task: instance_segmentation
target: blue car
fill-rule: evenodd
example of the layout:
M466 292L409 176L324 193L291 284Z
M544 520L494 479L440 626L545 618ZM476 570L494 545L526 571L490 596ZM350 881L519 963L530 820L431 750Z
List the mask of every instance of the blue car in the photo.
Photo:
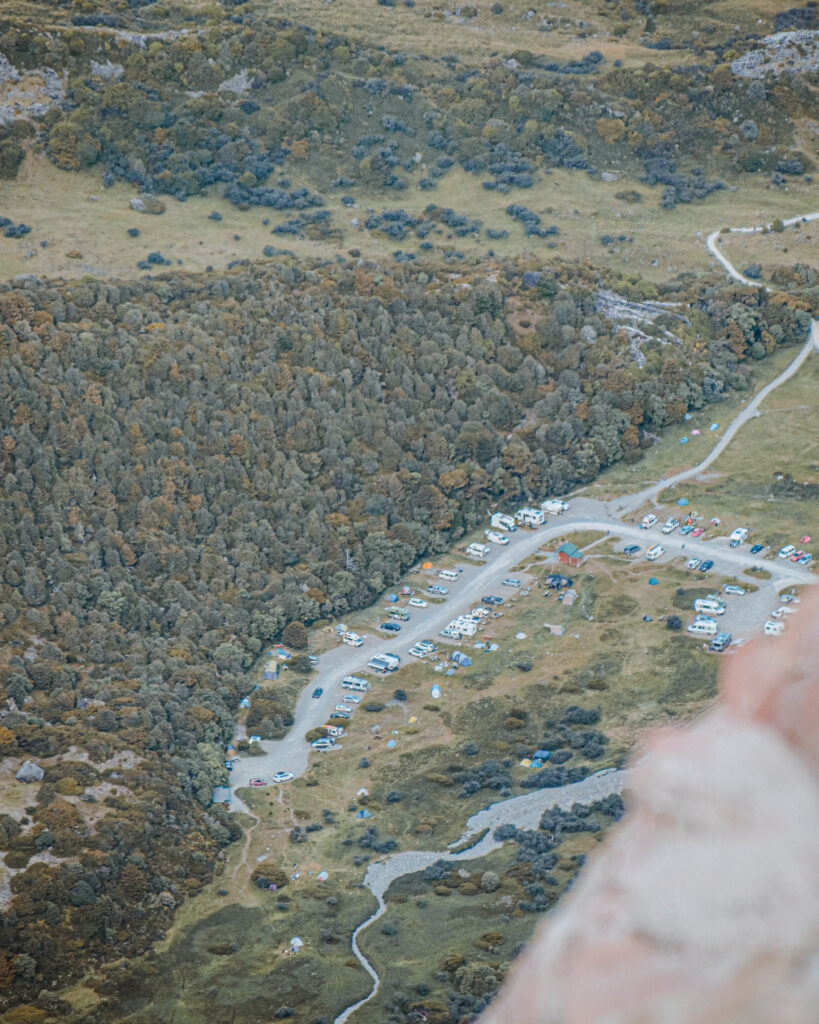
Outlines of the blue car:
M693 531L694 527L694 523L687 523L680 527L679 533L682 535L688 535Z
M760 544L754 544L750 549L750 554L757 554L763 550L764 545Z
M699 569L700 572L705 573L709 571L714 565L713 561L709 560L705 560L700 564Z

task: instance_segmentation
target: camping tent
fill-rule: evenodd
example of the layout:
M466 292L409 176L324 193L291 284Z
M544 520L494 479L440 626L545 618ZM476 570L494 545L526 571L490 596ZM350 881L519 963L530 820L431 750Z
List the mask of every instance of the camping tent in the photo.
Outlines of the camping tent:
M459 650L455 650L450 656L450 661L463 667L471 666L473 663L470 657L469 657Z
M367 808L363 808L356 812L355 817L359 819L370 818L373 816L371 810L370 812Z

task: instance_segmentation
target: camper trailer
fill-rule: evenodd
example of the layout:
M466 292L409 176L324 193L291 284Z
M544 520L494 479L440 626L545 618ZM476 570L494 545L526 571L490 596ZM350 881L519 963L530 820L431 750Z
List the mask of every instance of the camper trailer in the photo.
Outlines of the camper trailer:
M693 604L693 608L696 612L700 612L709 615L720 615L724 614L726 609L724 603L710 598L699 598L694 600Z
M561 499L548 499L541 503L540 509L543 511L552 515L558 515L569 510L569 504Z

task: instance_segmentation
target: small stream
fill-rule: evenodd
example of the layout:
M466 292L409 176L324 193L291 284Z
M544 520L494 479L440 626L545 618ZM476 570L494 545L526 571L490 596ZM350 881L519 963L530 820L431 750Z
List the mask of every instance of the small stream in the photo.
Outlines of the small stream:
M567 810L575 803L590 803L610 795L621 793L626 783L627 774L625 770L607 769L578 782L561 787L537 790L492 804L469 818L462 836L443 851L407 851L395 853L369 865L363 882L378 900L378 909L355 929L351 942L352 952L373 980L373 987L367 995L342 1011L335 1019L334 1024L345 1024L356 1011L376 995L381 985L378 973L359 948L358 939L361 932L377 920L387 909L384 895L393 881L405 875L421 871L437 861L458 862L481 857L504 844L494 838L494 829L503 824L512 824L521 829L537 829L544 810L554 807ZM454 854L451 849L480 836L474 845Z

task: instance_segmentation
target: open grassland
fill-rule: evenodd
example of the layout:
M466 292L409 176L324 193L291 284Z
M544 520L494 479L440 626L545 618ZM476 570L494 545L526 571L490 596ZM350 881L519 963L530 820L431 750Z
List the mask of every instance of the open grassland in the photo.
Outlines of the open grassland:
M29 154L14 182L0 182L0 211L31 226L32 232L19 240L0 237L0 280L24 273L64 277L133 275L150 252L159 252L176 267L196 272L208 267L221 268L238 259L261 259L266 244L306 257L332 259L353 249L368 259L384 260L400 249L436 263L448 252L461 251L465 259L451 261L453 270L486 258L490 250L499 257L531 253L535 267L558 259L587 259L627 279L663 282L683 271L705 272L715 268L704 247L704 234L719 224L754 223L790 216L811 204L809 185L795 180L787 193L752 184L714 194L705 202L660 209L661 186L647 186L624 177L614 182L603 182L576 171L558 169L537 175L534 187L503 195L483 190L479 178L454 167L430 193L414 189L397 197L378 189L350 188L357 206L343 206L336 191L324 197L332 216L330 236L319 240L271 233L273 227L292 217L292 212L254 207L243 212L214 193L190 198L184 203L166 196L167 211L160 215L138 214L129 208L134 191L122 183L104 189L96 172L62 172L41 155ZM433 249L423 252L412 235L401 243L361 226L370 211L382 212L399 207L417 216L431 203L479 218L483 225L478 237L455 238L444 228L432 235ZM556 224L561 234L548 239L526 237L522 226L504 211L510 202L522 202L540 215L544 224ZM636 203L616 198L616 192L639 190L644 200ZM509 231L508 237L492 241L485 234L487 228ZM627 241L603 245L602 236L624 236ZM209 219L214 210L222 220ZM135 227L139 237L127 235ZM161 274L161 265L150 270Z
M819 265L819 223L813 222L797 222L781 231L773 231L757 234L728 233L721 236L719 243L721 250L742 273L749 266L757 265L761 267L763 280L770 281L772 271L793 268L797 263L816 270Z
M753 378L747 391L731 391L723 401L706 405L691 413L691 420L664 431L638 461L630 463L622 461L602 472L592 484L582 489L581 493L604 500L632 492L697 464L705 459L732 420L763 386L776 377L792 360L797 351L791 347L778 350L761 362L747 361ZM740 435L730 446L720 462L730 463L745 444L744 436ZM679 495L687 494L692 489L687 481L679 490ZM709 428L715 422L720 424L720 429L711 432ZM682 437L690 438L686 444L680 443ZM787 441L789 447L793 446L792 439ZM715 467L711 466L708 472L713 472ZM742 431L750 429L749 424Z
M646 18L623 5L590 4L582 0L567 0L559 4L533 5L526 0L510 0L498 6L488 3L454 5L420 0L411 6L399 0L392 6L363 3L358 0L335 0L329 4L319 0L294 0L287 10L295 21L315 25L376 44L389 40L393 49L425 52L431 55L457 54L462 59L480 60L496 52L507 57L520 50L561 59L581 57L592 48L600 49L610 60L620 59L625 67L642 65L647 59L659 66L695 62L696 56L689 48L650 49L643 45ZM783 8L771 0L755 0L738 8L721 0L694 11L689 4L665 4L655 18L656 30L648 39L671 35L678 44L696 39L696 30L707 23L729 32L741 27L763 34L772 28L774 14Z
M817 352L806 361L797 375L774 391L763 404L760 416L747 423L723 455L708 468L706 480L700 483L690 481L661 493L660 500L669 505L683 494L710 514L753 529L751 542L763 542L773 547L796 542L804 533L816 538L819 531L817 512L817 488L819 484L819 435L816 418L816 397L819 386L819 356ZM797 545L813 552L811 545Z

